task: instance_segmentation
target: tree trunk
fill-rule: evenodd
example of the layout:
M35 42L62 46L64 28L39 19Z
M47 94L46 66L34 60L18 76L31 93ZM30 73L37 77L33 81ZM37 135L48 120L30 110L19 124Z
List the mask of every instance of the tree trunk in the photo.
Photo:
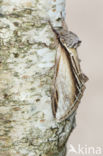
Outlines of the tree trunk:
M0 156L65 156L65 146L67 139L75 125L75 115L76 109L71 109L70 103L73 103L74 95L76 91L76 82L74 76L72 72L71 63L66 59L70 57L65 54L64 50L66 51L65 47L62 46L59 40L55 31L61 29L63 24L63 20L65 16L65 4L64 0L0 0ZM62 59L59 67L57 76L58 60L57 60L60 55ZM68 113L64 113L69 109ZM61 72L66 74L62 75ZM78 106L76 103L76 108ZM52 28L56 28L55 30Z

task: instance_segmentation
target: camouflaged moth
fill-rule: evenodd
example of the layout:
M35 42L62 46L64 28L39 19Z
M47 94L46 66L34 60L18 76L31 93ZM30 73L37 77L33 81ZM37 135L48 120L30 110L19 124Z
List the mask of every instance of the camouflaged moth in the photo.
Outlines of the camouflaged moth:
M78 104L79 104L85 88L85 83L88 79L82 72L80 66L80 62L77 53L77 48L81 42L76 34L75 34L68 30L66 25L64 21L63 23L63 27L59 29L54 28L50 22L51 27L57 38L59 45L58 43L58 48L57 52L55 69L54 88L52 96L52 110L55 118L59 121L64 120L68 118L77 110Z

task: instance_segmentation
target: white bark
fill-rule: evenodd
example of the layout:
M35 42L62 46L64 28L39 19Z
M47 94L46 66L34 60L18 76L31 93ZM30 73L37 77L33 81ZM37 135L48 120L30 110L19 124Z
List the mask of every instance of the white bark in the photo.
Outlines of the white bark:
M60 47L58 49L58 41L50 25L47 21L48 19L52 22L53 26L58 28L62 26L62 19L65 15L65 4L64 0L0 0L0 156L65 156L65 144L75 124L75 111L71 116L65 120L61 121L56 120L53 115L51 104L51 93L54 87L55 63L56 54ZM58 109L57 116L58 120L60 118L62 111ZM69 80L70 82L72 79L72 75ZM68 76L70 76L69 71L68 72Z

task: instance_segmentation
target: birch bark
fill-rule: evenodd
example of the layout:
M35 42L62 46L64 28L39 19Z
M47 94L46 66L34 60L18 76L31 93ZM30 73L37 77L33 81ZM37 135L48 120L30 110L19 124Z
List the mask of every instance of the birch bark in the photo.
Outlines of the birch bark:
M0 156L65 156L65 145L68 138L72 130L75 125L75 111L71 116L65 120L58 122L54 117L52 112L51 101L51 97L55 72L55 60L58 49L58 41L48 21L48 19L51 21L53 26L58 28L62 26L62 20L65 16L65 0L0 0Z

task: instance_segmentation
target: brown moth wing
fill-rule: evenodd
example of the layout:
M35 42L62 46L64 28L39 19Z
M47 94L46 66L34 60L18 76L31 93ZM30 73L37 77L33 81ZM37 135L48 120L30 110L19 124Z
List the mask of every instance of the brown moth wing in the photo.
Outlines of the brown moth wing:
M71 57L72 63L79 77L79 78L82 82L83 83L87 82L88 81L88 77L83 73L82 72L80 65L80 59L78 57L77 50L74 48L69 48L65 45L63 45L67 48L65 49L68 49L68 53L69 52Z
M67 56L66 53L65 49L60 45L59 45L57 53L57 56L59 56L59 62L57 63L55 85L54 96L53 100L54 99L52 103L53 113L55 115L56 119L57 119L61 121L61 119L65 119L69 114L68 114L71 110L73 104L74 104L76 92L75 80L71 69L70 61L69 61Z
M76 71L80 76L81 70L78 56L76 49L72 48L69 48L65 45L64 45L70 54L72 61L72 62L74 65Z
M80 76L82 74L80 66L79 59L77 54L77 50L74 48L69 48L65 45L67 44L63 44L63 45L68 53L68 54L70 57L71 64L72 70L74 74L74 76L77 82L79 88L80 88L84 85L83 84L82 80Z
M67 119L71 114L75 112L79 104L84 91L85 87L84 83L89 79L81 72L80 63L77 53L76 49L74 46L72 47L68 47L68 45L73 45L76 43L78 48L78 41L79 41L76 35L72 34L72 36L71 36L67 34L68 32L67 27L65 31L64 26L62 29L62 34L60 33L59 35L59 31L53 28L52 24L50 22L51 27L55 34L59 42L59 45L57 53L56 64L55 72L54 87L52 99L52 107L53 113L55 117L58 121L61 121ZM70 41L68 37L74 37L74 39L72 41L73 44L67 43ZM65 32L67 33L64 33Z
M85 88L84 84L81 79L79 75L81 75L81 71L78 63L78 65L76 64L80 61L76 60L77 58L76 49L74 49L74 54L71 54L72 51L67 51L70 49L67 49L65 45L61 45L61 43L58 48L57 55L56 72L55 85L53 102L52 103L53 113L57 120L59 121L64 120L70 116L71 114L75 112L77 108L81 98L83 94L83 92Z

